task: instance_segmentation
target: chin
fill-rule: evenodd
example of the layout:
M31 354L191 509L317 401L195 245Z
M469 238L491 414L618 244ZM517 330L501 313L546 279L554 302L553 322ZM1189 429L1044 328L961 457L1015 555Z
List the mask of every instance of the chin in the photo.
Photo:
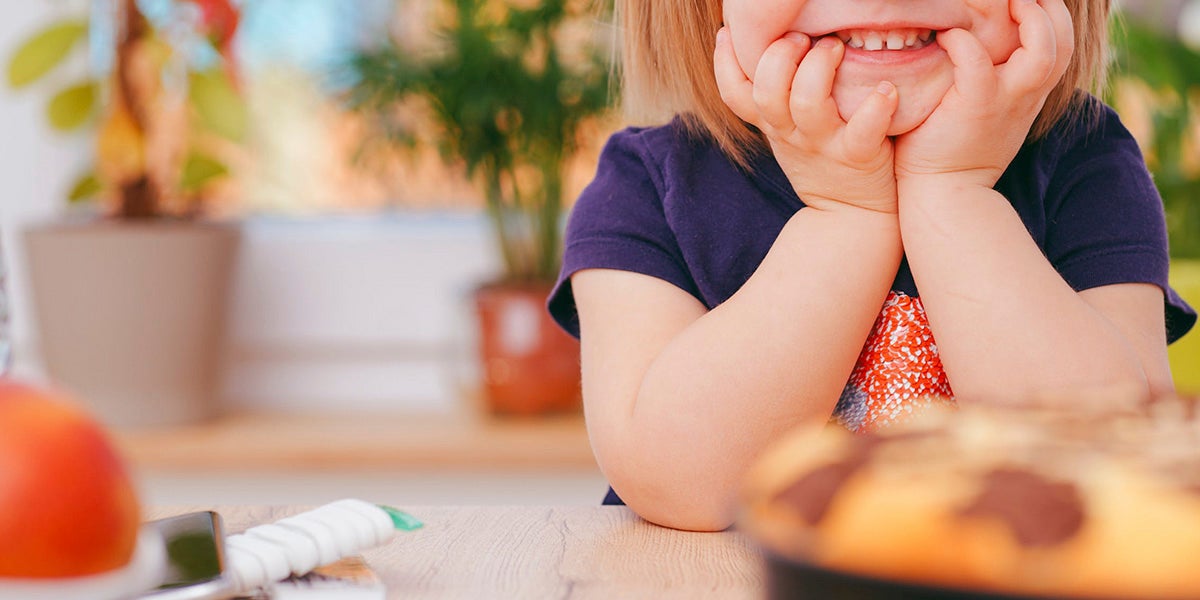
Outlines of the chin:
M911 131L923 123L939 105L953 82L951 78L939 78L933 81L924 81L917 85L899 81L894 82L897 86L899 94L899 105L887 133L888 136L902 135ZM876 88L879 82L875 81L858 85L840 82L836 83L832 93L840 114L844 120L848 120L857 110L860 105Z
M909 132L916 128L924 122L936 107L936 103L932 106L907 106L902 102L887 132L887 136L898 136Z

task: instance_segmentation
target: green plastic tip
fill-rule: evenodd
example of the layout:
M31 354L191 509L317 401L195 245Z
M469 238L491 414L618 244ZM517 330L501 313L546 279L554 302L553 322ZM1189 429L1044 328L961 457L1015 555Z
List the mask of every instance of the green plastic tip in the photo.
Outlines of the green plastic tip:
M412 531L423 527L423 523L411 515L392 507L384 505L377 505L390 516L394 525L395 529L403 531Z

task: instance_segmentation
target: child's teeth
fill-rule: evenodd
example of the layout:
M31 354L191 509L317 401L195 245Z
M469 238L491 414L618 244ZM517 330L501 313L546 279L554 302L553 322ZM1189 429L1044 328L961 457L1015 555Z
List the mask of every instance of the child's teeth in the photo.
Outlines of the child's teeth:
M932 40L935 34L933 30L925 30L913 28L906 28L893 30L873 30L858 29L841 31L836 34L848 47L856 49L864 49L868 51L918 49L923 47Z
M884 46L884 39L882 34L878 32L867 32L865 35L865 50L872 51L882 50Z

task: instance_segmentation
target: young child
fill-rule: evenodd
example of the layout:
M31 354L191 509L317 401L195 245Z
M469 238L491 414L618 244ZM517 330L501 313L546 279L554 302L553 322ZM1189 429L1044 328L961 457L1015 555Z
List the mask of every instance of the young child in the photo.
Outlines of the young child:
M578 200L569 223L562 276L548 303L556 320L581 339L585 412L594 453L613 489L606 502L624 502L647 520L680 529L719 530L731 525L742 474L762 449L787 429L835 421L857 432L876 429L941 397L965 402L1069 396L1069 390L1128 389L1130 398L1148 398L1172 391L1165 347L1188 330L1197 316L1168 287L1164 216L1138 147L1113 112L1083 91L1103 78L1109 0L620 0L627 99L676 117L658 127L626 129L612 137L601 158L596 178Z

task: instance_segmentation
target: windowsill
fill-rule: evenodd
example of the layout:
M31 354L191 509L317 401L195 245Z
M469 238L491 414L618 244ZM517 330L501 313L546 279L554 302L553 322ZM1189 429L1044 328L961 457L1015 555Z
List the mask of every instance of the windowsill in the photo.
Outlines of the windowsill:
M249 413L228 415L204 424L113 432L118 445L135 468L156 470L244 472L278 470L316 472L337 471L434 469L452 471L506 470L597 471L582 418L579 414L532 418L507 418L491 417L464 411L464 414L407 416L359 414L353 415L274 413Z

